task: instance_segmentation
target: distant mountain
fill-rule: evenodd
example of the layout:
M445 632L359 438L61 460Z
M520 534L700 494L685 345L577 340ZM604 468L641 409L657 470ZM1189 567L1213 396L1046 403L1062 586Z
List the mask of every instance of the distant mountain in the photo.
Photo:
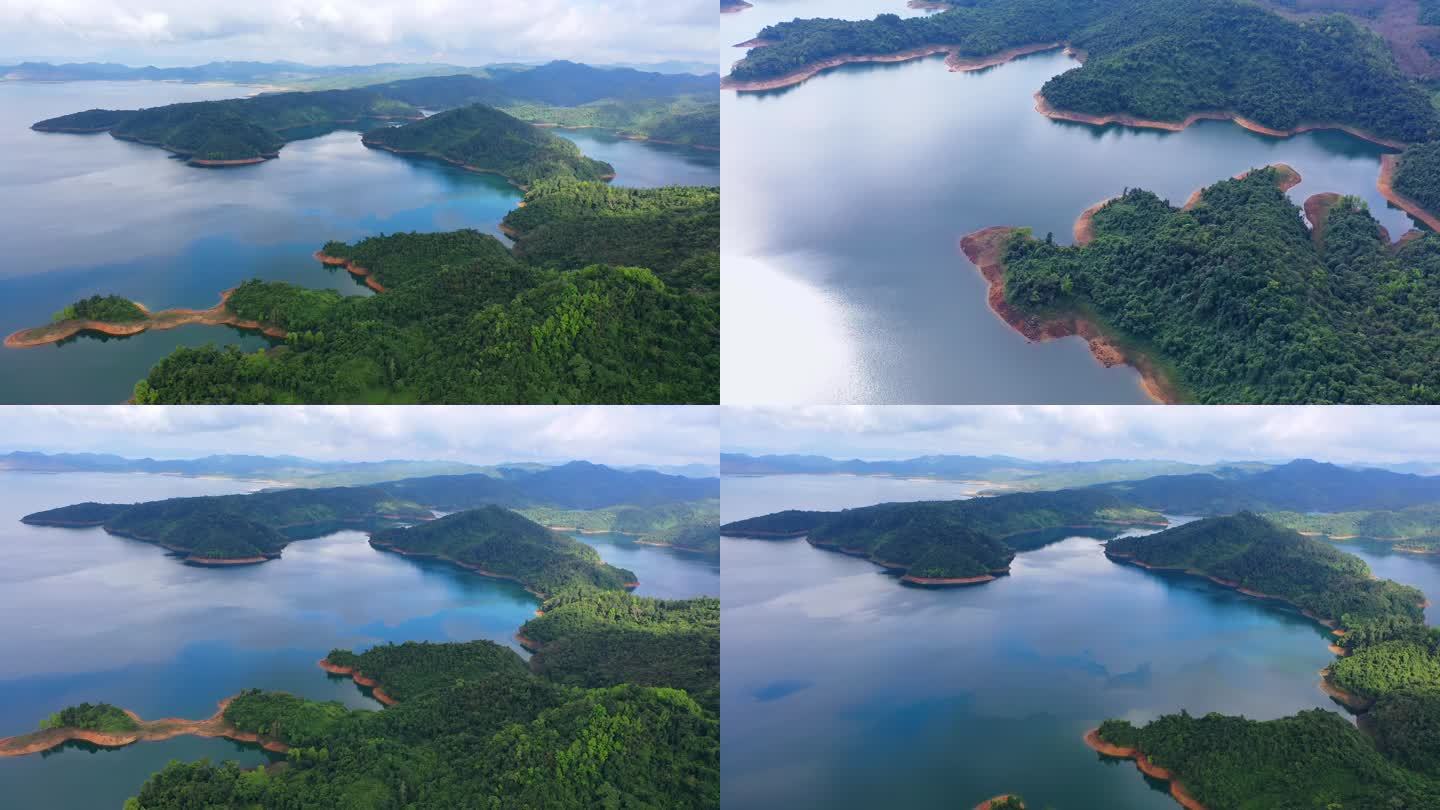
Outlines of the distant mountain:
M1049 490L1088 485L1104 482L1134 480L1156 475L1219 471L1222 467L1161 460L1137 460L1115 459L1086 462L1057 462L1028 460L1007 456L934 455L898 460L866 461L858 459L839 460L817 455L776 455L754 456L730 453L721 453L722 474L738 475L837 474L934 478L938 479L993 482L1000 489ZM1264 469L1264 464L1244 464L1244 469Z
M396 496L448 511L475 508L489 503L512 507L546 505L588 510L620 505L643 506L719 498L719 480L714 478L700 479L669 475L643 470L627 472L583 461L577 461L560 466L532 472L509 472L501 479L483 475L434 476L391 482L380 486Z
M1103 484L1096 487L1126 498L1138 504L1170 513L1206 515L1227 514L1243 511L1339 512L1344 511L1398 509L1440 500L1440 477L1421 476L1380 469L1355 469L1304 459L1250 474L1235 468L1222 468L1219 474L1168 475L1127 482Z

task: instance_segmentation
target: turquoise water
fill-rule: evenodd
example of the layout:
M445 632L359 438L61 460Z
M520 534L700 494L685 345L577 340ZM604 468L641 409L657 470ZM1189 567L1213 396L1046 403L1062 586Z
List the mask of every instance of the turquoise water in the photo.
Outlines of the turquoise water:
M490 580L446 564L374 551L363 533L348 531L289 545L278 560L254 566L218 569L185 565L156 546L105 534L102 530L35 527L17 522L23 514L84 500L127 502L176 496L239 492L259 486L227 481L141 475L0 473L0 637L6 641L0 660L0 737L33 730L45 716L69 704L104 701L137 711L143 718L210 716L219 700L250 687L281 690L318 700L339 700L355 708L379 709L380 705L349 679L326 675L315 663L333 647L364 648L383 642L489 639L521 652L512 635L534 613L538 600L513 583ZM117 807L168 759L235 759L250 767L267 759L258 749L225 741L184 737L109 751L71 745L47 755L0 759L1 806L72 808ZM621 554L654 594L718 593L718 564L679 558L673 551L631 544Z
M1051 77L1076 65L1057 51L974 73L950 73L939 57L897 64L845 66L784 90L765 93L721 92L726 193L722 202L724 399L727 403L854 402L903 403L1137 403L1147 401L1132 369L1100 367L1079 338L1031 345L989 311L984 281L958 248L960 237L994 225L1025 226L1069 244L1075 218L1089 205L1135 187L1149 188L1178 205L1194 190L1257 166L1286 161L1305 178L1289 195L1298 203L1324 190L1359 195L1395 237L1413 226L1407 214L1389 207L1376 188L1381 148L1337 132L1318 132L1283 140L1256 135L1227 122L1203 122L1180 133L1055 122L1035 112L1032 95ZM729 45L751 38L766 23L798 17L869 18L880 12L915 13L898 0L848 0L839 6L820 0L783 0L722 17L722 40ZM729 47L721 57L728 64L744 53Z
M866 807L967 808L1001 792L1021 792L1030 806L1086 810L1168 810L1175 806L1162 785L1142 777L1130 763L1104 762L1081 742L1081 734L1109 716L1141 721L1182 709L1272 718L1315 707L1342 711L1318 690L1318 670L1331 662L1324 629L1294 613L1184 575L1160 575L1108 561L1096 540L1076 537L1016 557L1009 576L976 588L938 590L906 588L865 560L815 549L802 541L723 540L722 792L727 805L751 808ZM836 476L723 478L723 520L729 521L786 508L833 509L935 496L933 482L875 492L873 481ZM1440 589L1440 568L1426 557L1369 555L1379 575Z
M41 133L27 129L35 121L92 107L131 108L240 95L250 88L147 82L87 82L63 84L0 82L0 195L10 202L0 228L7 259L0 266L0 335L43 323L56 311L79 298L98 293L122 294L155 310L174 307L205 308L217 303L220 292L253 277L366 296L371 291L342 270L322 267L311 255L329 239L351 241L382 232L447 230L468 227L498 235L497 224L520 199L520 193L502 179L363 147L359 132L342 130L285 145L279 159L235 169L204 170L186 166L158 149L96 135ZM264 338L224 327L195 326L107 341L85 336L61 346L0 350L0 401L13 403L122 402L155 362L180 346L231 344L254 350L267 345ZM559 132L616 166L619 184L719 183L718 154L564 131Z

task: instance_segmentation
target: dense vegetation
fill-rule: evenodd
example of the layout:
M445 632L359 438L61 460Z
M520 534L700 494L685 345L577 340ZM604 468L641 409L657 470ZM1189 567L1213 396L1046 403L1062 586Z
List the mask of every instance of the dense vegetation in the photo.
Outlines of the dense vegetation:
M38 525L94 525L100 522L109 533L156 543L198 558L230 559L276 556L290 540L319 536L343 528L378 528L429 517L431 511L372 486L344 488L295 489L232 495L178 498L128 505L84 503L27 515L22 521Z
M126 810L180 810L184 808L335 807L380 810L384 808L584 808L597 807L706 809L719 807L718 720L680 690L627 685L588 690L558 685L529 673L518 655L488 641L465 644L405 644L354 655L336 650L330 657L359 663L367 674L382 673L384 689L405 699L382 712L348 711L336 703L318 703L273 693L246 692L231 703L225 718L243 729L272 736L291 745L287 769L243 771L233 764L173 762L146 782Z
M370 543L378 548L441 558L494 575L510 578L539 593L552 594L564 588L581 585L606 589L620 589L637 578L633 572L605 564L594 548L564 535L547 529L503 507L484 506L477 509L457 513L413 527L389 529L372 533Z
M706 522L715 523L718 519L719 502L715 498L697 501L682 501L646 507L623 505L596 509L580 510L549 507L529 507L516 509L522 514L541 525L563 527L592 531L605 531L632 534L645 534L687 527Z
M1400 510L1327 513L1303 512L1271 512L1264 515L1270 522L1306 533L1323 535L1332 539L1360 538L1370 540L1393 542L1397 547L1415 550L1432 550L1440 548L1440 504L1425 504Z
M135 719L118 707L107 703L93 704L87 702L68 707L50 715L40 723L40 729L57 729L70 728L112 733L123 733L137 730L139 726Z
M1440 212L1440 140L1411 146L1400 156L1392 181L1394 190L1414 201L1430 212Z
M523 187L549 177L569 177L579 180L604 180L614 176L614 169L609 164L584 157L575 143L529 124L486 105L476 104L436 114L403 126L377 128L364 134L364 143L405 153L421 154L458 164L470 169L497 173Z
M620 187L558 179L537 185L526 195L525 206L508 212L503 223L516 240L515 253L524 261L554 270L596 262L649 268L668 288L687 291L718 308L720 192L717 188L684 187L676 186L651 189Z
M529 103L555 107L573 107L605 101L630 101L712 94L718 89L716 75L664 74L625 68L600 68L559 60L538 66L509 66L488 71L486 76L454 75L407 79L376 86L372 88L390 97L427 109L446 109L477 103L501 106Z
M57 322L72 320L90 320L114 323L120 323L142 320L147 317L145 310L128 299L113 295L102 296L98 294L78 301L53 314L52 321Z
M711 554L718 554L720 534L718 516L706 522L681 524L647 534L642 540L682 549Z
M1342 123L1405 141L1425 141L1437 133L1437 114L1423 90L1400 75L1383 40L1340 15L1295 23L1252 4L1222 0L969 0L939 14L907 19L884 13L872 21L798 20L766 27L756 36L770 44L750 51L731 73L736 80L770 79L835 56L896 53L923 46L949 45L966 57L984 56L1024 45L1065 41L1089 53L1085 64L1048 81L1041 92L1057 108L1094 115L1123 114L1175 122L1194 112L1229 110L1273 128L1288 129L1307 122Z
M1405 769L1383 756L1363 731L1333 712L1317 709L1266 722L1212 714L1196 718L1186 713L1166 715L1138 728L1125 721L1111 720L1100 726L1100 738L1113 744L1139 749L1157 765L1172 771L1198 801L1210 808L1262 808L1277 810L1311 810L1315 808L1400 808L1407 810L1440 806L1440 781Z
M613 131L629 137L640 137L671 143L718 148L720 131L719 106L713 95L633 100L604 100L571 107L560 107L537 103L518 104L503 107L504 111L525 121L577 128L596 128Z
M529 195L538 216L517 220L518 252L553 265L541 268L516 259L498 240L469 231L377 237L352 246L330 243L324 249L377 272L388 292L370 297L346 297L281 283L249 282L238 287L226 304L234 313L283 327L298 338L280 350L250 354L231 348L181 348L160 362L134 390L139 403L427 402L500 403L710 403L718 400L719 372L718 226L710 228L710 209L718 222L718 194L712 190L678 189L608 193L603 184L569 183L538 188Z
M1394 251L1361 200L1344 197L1329 210L1322 241L1313 239L1296 206L1276 185L1279 176L1273 167L1211 186L1192 210L1176 209L1150 192L1131 189L1094 215L1095 240L1085 247L1066 247L1021 236L1011 240L1004 255L1006 300L1023 312L1040 317L1078 314L1099 322L1110 333L1160 362L1184 396L1199 403L1419 403L1440 401L1440 369L1429 361L1440 348L1440 241L1429 235Z
M722 525L722 534L739 537L767 537L806 532L811 544L860 553L885 566L927 577L972 577L1007 570L1017 548L1025 549L1056 539L1048 530L1115 527L1137 524L1164 525L1163 515L1132 505L1111 494L1094 490L1064 490L1055 492L1015 494L955 501L885 504L836 512L783 512Z
M720 642L719 599L662 600L615 592L599 592L592 589L569 589L552 597L541 606L544 614L524 624L519 634L534 646L531 669L555 682L577 686L598 687L624 683L680 688L712 712L719 712Z
M1234 583L1239 587L1279 597L1319 617L1350 627L1399 616L1416 623L1423 621L1422 594L1414 588L1374 578L1364 561L1323 542L1274 525L1254 513L1244 512L1236 515L1199 520L1148 536L1120 538L1110 541L1105 552L1111 557L1136 560L1150 566L1195 571Z

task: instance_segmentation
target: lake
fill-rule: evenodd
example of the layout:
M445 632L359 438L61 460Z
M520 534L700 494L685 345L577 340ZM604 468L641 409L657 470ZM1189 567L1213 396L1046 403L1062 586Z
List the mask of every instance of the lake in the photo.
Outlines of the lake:
M1103 762L1080 737L1108 716L1143 722L1163 713L1220 711L1264 720L1318 707L1342 711L1318 690L1318 670L1332 662L1324 629L1294 613L1184 575L1159 575L1107 560L1098 540L1074 537L1016 557L1009 576L978 587L942 590L907 588L866 560L812 548L804 541L723 540L722 796L727 806L765 808L972 807L997 793L1020 792L1031 807L1073 810L1174 810L1163 784L1143 778L1131 763ZM876 503L871 482L839 476L726 477L721 480L724 522L785 509L835 509ZM1423 587L1440 583L1440 569L1429 559L1393 554L1370 560L1380 574ZM883 500L920 500L935 496L934 482L916 482L911 493L887 490Z
M104 701L137 711L143 718L210 716L219 700L249 687L281 690L319 700L339 700L352 707L377 709L381 706L349 679L327 675L315 665L332 647L361 648L384 642L490 639L523 653L512 635L533 615L539 601L515 584L487 579L446 564L374 551L360 532L346 531L289 545L278 560L254 566L218 569L185 565L156 546L105 534L101 529L63 529L19 524L23 514L85 500L124 502L249 491L260 486L243 482L148 475L0 473L0 633L6 652L0 659L0 737L34 730L42 718L69 704ZM16 807L116 808L169 759L233 759L249 767L268 761L262 750L224 740L183 737L110 751L74 744L44 755L0 759L0 784ZM718 563L706 558L638 544L604 543L591 536L603 553L638 572L644 592L681 597L718 593Z
M989 311L985 283L957 246L961 236L994 225L1026 226L1069 245L1075 219L1088 205L1141 186L1180 205L1192 191L1257 166L1286 161L1305 178L1289 195L1298 203L1323 190L1359 195L1396 237L1414 226L1407 214L1389 207L1376 188L1381 148L1334 131L1283 139L1267 138L1226 122L1207 121L1179 133L1055 122L1035 112L1032 95L1051 77L1077 65L1057 50L977 73L950 73L941 56L898 64L845 66L788 89L764 93L722 92L725 197L722 201L724 402L731 403L1135 403L1147 401L1133 369L1100 367L1079 338L1031 345ZM916 15L899 0L847 0L838 7L822 0L761 1L752 9L722 16L722 41L728 45L750 39L767 23L799 17L869 18L880 12ZM727 67L745 51L726 47L721 62Z
M108 134L78 135L34 132L28 127L36 121L89 108L135 108L239 96L255 88L158 82L0 83L0 195L10 202L0 232L8 256L0 269L0 335L47 322L53 313L83 296L112 293L128 296L154 310L175 307L206 308L216 304L222 291L254 277L366 296L371 291L342 270L322 267L311 255L329 239L352 241L383 232L449 230L467 227L498 235L498 222L521 198L520 192L498 177L471 173L433 161L412 160L362 146L359 132L342 130L285 145L279 159L235 169L205 170L186 166L160 149L112 139ZM64 345L0 350L0 401L12 403L104 403L124 401L153 365L176 348L214 343L254 350L268 345L264 338L225 327L192 326L117 340L85 336ZM617 168L616 184L646 186L676 183L719 185L719 153L625 140L590 131L553 130Z

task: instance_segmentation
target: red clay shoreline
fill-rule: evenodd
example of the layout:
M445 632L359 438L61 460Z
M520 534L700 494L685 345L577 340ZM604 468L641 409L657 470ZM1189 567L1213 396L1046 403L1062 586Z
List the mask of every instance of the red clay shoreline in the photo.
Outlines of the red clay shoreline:
M1157 765L1137 749L1114 745L1101 739L1098 727L1086 732L1083 738L1086 745L1103 756L1133 760L1141 772L1153 778L1168 782L1170 786L1170 795L1177 803L1189 810L1209 810L1205 806L1192 796L1170 771Z
M282 753L288 750L288 745L282 742L239 730L224 719L224 712L234 697L227 697L219 702L217 710L211 717L200 720L169 718L145 721L132 711L125 710L141 727L132 732L111 733L75 728L46 729L0 739L0 757L23 756L50 750L71 741L84 742L107 748L117 748L144 741L158 741L185 735L204 737L222 737L239 742L256 744L269 751Z
M356 669L335 664L323 658L317 664L329 674L349 677L359 686L370 688L375 699L388 707L396 705L399 701L383 691L378 682L365 676Z
M1135 128L1157 129L1175 132L1182 131L1202 120L1212 120L1231 121L1245 129L1270 137L1287 138L1307 132L1319 130L1338 130L1384 147L1399 150L1406 148L1407 143L1383 137L1352 126L1334 123L1303 123L1286 131L1269 127L1230 111L1203 111L1192 113L1179 122L1147 119L1121 113L1100 116L1058 109L1051 105L1039 90L1034 95L1036 111L1052 119L1099 126L1117 125Z
M1381 156L1381 169L1377 184L1378 190L1389 202L1425 224L1434 231L1440 232L1440 217L1428 211L1417 202L1395 190L1393 183L1400 161L1400 155L1389 154Z
M721 79L721 88L744 92L754 92L779 89L799 84L823 72L846 64L867 63L899 63L943 53L947 54L946 65L953 72L969 72L997 66L1026 55L1065 47L1063 43L1048 43L1017 47L982 57L960 57L956 45L925 45L890 54L843 54L812 63L783 76L748 81L735 79L730 74Z
M216 326L223 325L249 331L256 331L270 337L283 339L287 334L283 328L257 321L242 319L226 308L227 301L234 292L233 288L222 292L219 304L206 310L176 308L151 314L147 311L145 319L131 322L115 323L90 320L71 320L20 330L6 337L3 345L7 348L31 348L63 341L85 332L95 332L112 336L125 337L151 330L158 331L194 324Z
M364 282L366 286L378 293L386 292L386 288L376 279L371 271L356 264L351 260L329 255L318 249L313 255L315 259L327 266L337 266L341 267Z

